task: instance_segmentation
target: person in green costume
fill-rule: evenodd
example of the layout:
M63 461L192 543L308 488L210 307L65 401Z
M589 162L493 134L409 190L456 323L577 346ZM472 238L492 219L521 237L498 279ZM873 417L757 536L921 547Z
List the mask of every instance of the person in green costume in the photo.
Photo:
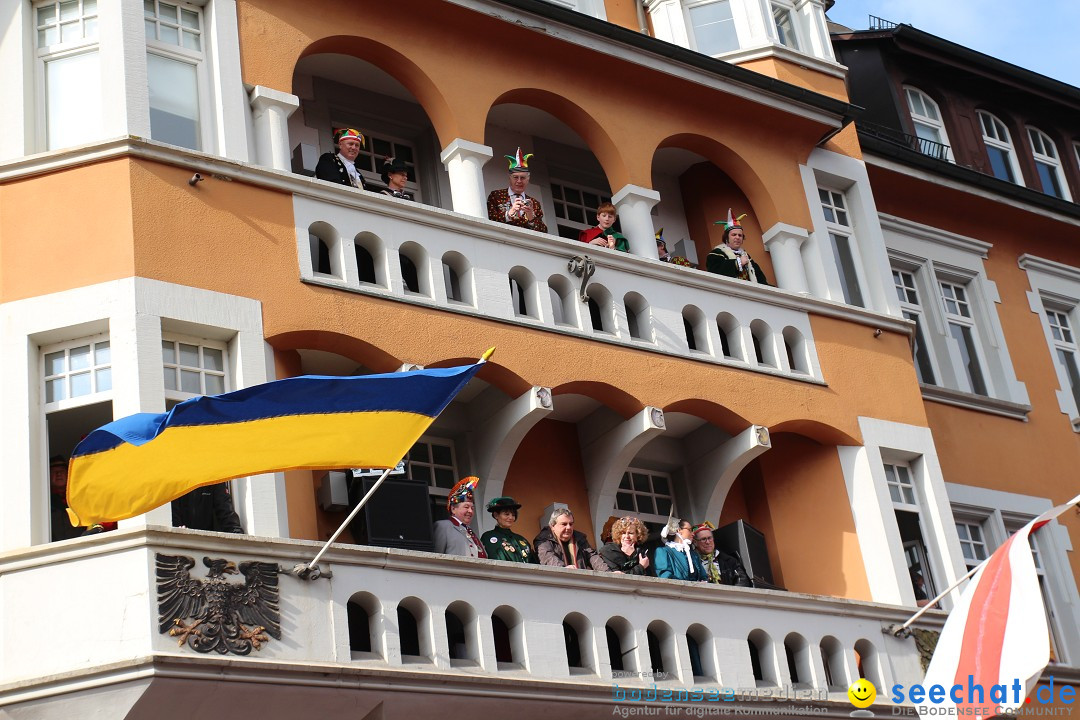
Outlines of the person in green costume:
M520 506L512 497L503 496L495 498L487 503L486 510L490 512L498 525L495 529L485 532L481 537L481 542L487 553L489 559L532 564L539 564L538 558L534 550L525 538L513 532L510 528L517 519Z

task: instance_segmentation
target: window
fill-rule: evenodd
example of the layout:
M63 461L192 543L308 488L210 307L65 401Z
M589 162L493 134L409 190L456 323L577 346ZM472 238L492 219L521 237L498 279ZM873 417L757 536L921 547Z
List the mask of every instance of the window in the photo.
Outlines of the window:
M674 503L670 475L641 469L629 468L624 474L616 496L616 509L623 514L636 514L644 521L665 523L669 515L673 510Z
M217 395L228 391L226 368L227 356L225 346L202 341L187 342L177 339L162 339L164 386L167 400L182 400L203 395Z
M776 28L778 41L784 46L797 51L801 49L797 33L796 24L793 17L793 7L779 2L773 2L771 7L773 19Z
M1077 355L1078 350L1074 335L1071 327L1068 313L1062 309L1047 307L1046 314L1052 337L1055 359L1068 380L1072 396L1077 408L1080 409L1080 370L1078 370Z
M949 142L938 105L928 96L920 90L910 87L904 87L905 94L915 133L919 140L918 148L920 152L945 160L951 160L949 153Z
M985 560L989 555L981 524L970 522L961 522L957 521L956 526L962 552L966 566L970 570Z
M965 390L980 395L988 395L977 345L976 331L971 308L967 298L967 292L963 285L941 280L940 286L948 333L956 342L960 355L961 365L965 372L968 385Z
M916 601L931 600L936 594L936 587L931 569L922 521L920 504L914 484L912 471L909 465L900 463L892 464L885 462L883 466L903 549L907 570Z
M900 303L903 316L915 323L915 331L913 341L913 355L917 377L920 383L936 385L935 376L929 350L926 340L924 324L922 320L922 311L914 274L907 271L894 269L892 273L895 287Z
M407 475L410 479L426 483L429 488L433 521L446 518L446 500L450 490L459 478L454 445L450 440L438 438L423 438L414 444L408 453L406 467Z
M1033 155L1041 189L1046 194L1071 201L1071 196L1064 178L1061 161L1058 156L1055 143L1043 132L1033 127L1027 129L1032 148Z
M857 263L854 253L854 230L850 223L843 192L819 187L819 196L843 292L844 299L847 304L865 307L857 272Z
M44 121L40 143L49 150L76 145L98 138L101 133L101 75L98 48L98 21L97 0L66 0L37 4L34 9L38 78L38 97L43 100L39 107Z
M729 0L718 0L711 2L702 2L689 6L687 10L694 49L703 54L713 56L739 49L739 42Z
M984 111L978 111L978 115L981 125L983 138L990 164L991 174L1000 179L1022 185L1024 184L1019 169L1008 130L998 118Z
M602 203L611 203L610 196L603 191L595 190L553 181L550 185L557 223L558 234L565 239L577 240L580 231L593 227L596 222L597 209ZM617 219L612 228L619 232L619 223Z
M105 336L89 339L85 338L45 349L42 354L44 389L43 396L47 411L99 401L101 397L93 397L112 390L111 381L112 377L110 341Z
M201 118L201 108L209 105L203 94L207 82L203 76L204 46L202 10L195 6L158 0L144 0L144 24L146 36L151 135L153 139L182 147L198 150L203 149L205 130Z
M414 145L404 140L381 134L375 135L364 131L365 139L355 162L357 170L364 176L365 181L381 187L383 184L381 174L384 160L389 157L397 158L405 164L407 175L406 189L419 203L421 190L418 180L418 170L416 165ZM342 121L334 127L344 126L359 127L355 124Z

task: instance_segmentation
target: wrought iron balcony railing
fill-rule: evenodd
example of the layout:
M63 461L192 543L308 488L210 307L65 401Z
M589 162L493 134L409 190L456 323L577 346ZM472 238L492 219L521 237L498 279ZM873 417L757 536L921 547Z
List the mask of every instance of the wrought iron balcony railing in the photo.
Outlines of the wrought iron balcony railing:
M859 121L857 125L860 132L885 141L914 150L920 153L942 161L950 162L950 146L939 142L929 140L884 126L865 121Z

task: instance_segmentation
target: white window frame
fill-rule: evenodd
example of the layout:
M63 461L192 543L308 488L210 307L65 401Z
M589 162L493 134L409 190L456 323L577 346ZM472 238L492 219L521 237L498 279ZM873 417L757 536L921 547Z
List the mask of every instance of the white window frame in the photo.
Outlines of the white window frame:
M1057 354L1059 348L1069 349L1067 345L1055 339L1053 330L1046 313L1047 309L1067 315L1073 337L1073 346L1077 346L1077 333L1080 328L1080 269L1023 253L1019 259L1019 266L1026 271L1031 289L1028 293L1029 308L1039 319L1058 379L1057 399L1060 411L1067 416L1074 430L1080 432L1080 411L1067 369L1061 362ZM1076 359L1080 364L1080 354Z
M737 41L737 47L709 56L714 57L720 57L741 50L746 44L746 33L740 26L746 24L746 19L743 14L743 4L738 0L694 0L682 3L682 12L690 48L705 55L699 48L698 38L691 17L691 10L712 4L727 3L732 16L732 26L735 32Z
M922 292L917 279L918 266L911 266L893 259L892 272L902 315L907 319L916 323L913 353L913 358L917 375L921 385L935 385L939 376L935 354L929 343L925 309L921 300ZM922 367L923 361L919 358L920 354L924 355L926 367ZM928 371L931 377L925 377Z
M152 0L157 3L165 2L178 8L178 17L182 9L197 13L199 17L201 50L197 51L145 36L146 52L168 59L192 65L196 68L197 98L199 105L199 147L193 149L203 152L212 152L214 147L214 126L215 114L212 110L212 101L210 70L210 29L207 24L208 15L202 6L180 1ZM147 84L147 101L149 104L149 84ZM144 14L144 29L147 21Z
M777 43L795 52L807 53L808 40L804 36L801 19L792 0L769 0L769 16ZM787 16L794 39L794 47L782 41L780 26L776 21L778 14L783 14Z
M31 29L35 60L35 86L36 100L35 107L39 120L36 124L36 146L44 151L68 147L72 144L61 142L53 148L49 148L48 121L49 112L46 73L48 63L87 54L97 54L97 59L99 74L101 70L100 43L100 0L94 15L88 16L80 13L80 22L84 28L84 36L78 40L67 43L60 42L42 47L38 45L38 10L52 4L56 6L57 18L57 30L60 31L59 16L60 0L48 0L44 2L35 2L31 9ZM85 37L85 22L89 16L97 20L94 36L89 38ZM100 126L101 116L99 107L95 120ZM84 7L80 3L80 10ZM87 120L91 119L88 113Z
M989 412L1017 419L1024 419L1031 408L1026 388L1017 380L995 305L1000 302L996 284L987 279L984 264L991 246L987 243L882 213L879 217L892 267L913 273L922 302L928 346L935 361L936 385L922 384L924 398L942 403ZM987 395L975 395L962 360L961 348L951 334L950 323L973 327L972 335ZM941 282L964 286L971 318L947 314L941 291Z
M916 136L924 140L918 133L918 126L930 128L938 134L938 142L946 147L946 161L953 162L950 143L939 104L923 91L913 86L903 85L905 99L914 128ZM937 116L917 112L911 100L914 95L923 105L925 109L932 110Z
M207 390L206 375L223 378L223 388L220 393L230 392L235 388L231 378L231 366L228 343L215 340L167 332L162 333L162 343L174 343L174 362L168 363L162 358L162 373L171 369L178 373L183 370L200 372L200 389ZM181 402L188 399L210 394L221 394L216 392L206 392L194 393L181 390L182 382L177 374L177 389L169 389L163 384L166 402ZM179 344L192 345L198 348L200 359L200 367L181 365L179 355ZM220 351L222 360L222 370L218 371L201 367L204 348Z
M954 507L954 516L961 547L965 562L969 570L986 560L992 552L984 525L985 518L965 517L958 514ZM970 557L965 551L970 548Z
M1036 166L1036 177L1038 181L1038 189L1044 193L1071 202L1072 197L1068 183L1063 170L1063 166L1057 150L1056 143L1044 132L1033 126L1026 126L1027 134ZM1038 172L1038 168L1040 164L1047 166L1050 170L1057 182L1062 195L1054 195L1047 191Z
M975 314L974 304L970 296L974 278L955 275L947 272L937 272L936 281L939 292L938 296L941 300L948 345L954 353L954 364L963 371L956 374L960 389L978 395L991 396L991 386L987 379L986 365L981 335ZM961 341L952 332L957 328L970 342L970 347L961 347ZM970 354L969 361L974 367L974 371L966 366L963 358L965 354Z
M594 188L586 187L578 183L568 182L553 177L549 182L550 203L553 209L552 215L556 235L560 225L577 229L579 232L597 226L596 213L596 208L590 208L584 201L584 194L587 193L599 197L598 206L607 203L611 203L611 193ZM565 207L570 206L581 208L586 220L584 224L559 215L559 205L563 206L565 215ZM582 199L582 203L573 203L566 201L565 189L570 189L579 193Z
M607 19L605 6L603 0L546 0L555 5L563 7L603 20Z
M845 192L829 185L818 184L819 201L825 221L829 242L846 304L861 307L868 307L867 296L861 270L862 260L859 254L859 244L856 238L856 229L853 223ZM849 277L849 273L844 269L841 260L841 250L836 238L842 238L846 243L852 270L854 277ZM846 222L841 222L841 211ZM857 292L858 303L854 301Z
M1018 160L1017 152L1007 126L994 114L984 110L978 110L976 114L979 121L982 139L987 148L995 148L1005 153L1008 164L1014 177L1012 183L1026 187ZM987 169L987 174L996 177L991 163ZM987 120L991 129L991 135L987 131ZM1005 178L997 178L1006 181L1010 181Z
M672 476L670 473L637 467L627 467L615 491L616 496L613 507L612 514L619 517L626 516L634 516L645 522L663 525L668 521L669 515L661 513L645 513L638 510L636 496L643 495L651 497L655 505L656 498L664 499L671 502L671 516L679 517ZM649 476L650 492L638 491L633 488L633 473ZM619 509L618 504L618 497L619 493L629 493L634 500L634 509ZM653 480L658 477L664 479L668 482L669 495L658 493L653 489ZM626 479L630 479L630 489L623 488L622 484Z
M1038 563L1036 572L1045 579L1044 594L1050 613L1051 630L1059 664L1074 664L1080 656L1080 595L1068 560L1065 553L1072 548L1068 531L1055 519L1032 535ZM991 554L1016 531L1036 516L1050 509L1055 503L1050 499L971 486L947 483L946 487L955 516L962 518L977 518L982 520L988 550Z
M450 466L440 463L435 463L433 458L427 462L409 459L406 464L408 478L413 479L412 464L427 466L431 471L428 486L429 497L447 498L451 488L444 488L435 484L435 468L451 468L455 484L460 478L459 468L455 444L452 439L430 435L423 435L413 445L423 443L429 446L429 458L432 457L430 447L435 445L449 449L451 456L451 462Z
M38 363L40 382L40 392L41 404L45 414L66 410L71 408L111 401L116 378L112 375L113 364L111 340L108 333L101 333L45 346L40 349ZM70 392L70 379L73 374L82 374L89 371L92 389L90 393L73 397ZM85 369L80 368L78 372L73 372L70 363L70 350L89 345L90 363ZM58 352L65 352L65 371L57 375L47 375L46 356ZM46 401L46 381L64 378L65 398L50 402ZM95 361L97 346L103 343L109 343L109 362L98 365ZM109 389L98 390L98 373L107 368L110 372Z

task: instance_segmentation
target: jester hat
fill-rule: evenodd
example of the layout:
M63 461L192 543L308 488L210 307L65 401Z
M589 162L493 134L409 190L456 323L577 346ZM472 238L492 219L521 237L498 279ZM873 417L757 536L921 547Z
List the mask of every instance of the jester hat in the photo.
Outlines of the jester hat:
M741 220L746 217L745 213L738 216L739 217L735 218L730 207L727 212L727 219L724 221L717 221L713 224L723 225L725 231L736 228L742 229Z
M713 532L716 528L710 521L706 521L692 527L692 532L694 537L696 537L697 533L703 530L707 529Z
M509 173L522 172L532 172L528 166L528 161L534 155L531 153L523 155L520 147L518 147L515 156L505 155L503 156L509 160Z
M479 480L477 476L468 476L456 483L450 491L447 501L447 510L451 510L453 506L461 503L467 501L475 503L474 492Z
M655 234L656 245L664 244L666 248L666 242L663 236L663 228L660 228Z
M362 147L366 141L364 135L358 130L351 128L339 128L334 131L333 135L335 143L340 143L341 140L347 138L353 138L358 139Z

